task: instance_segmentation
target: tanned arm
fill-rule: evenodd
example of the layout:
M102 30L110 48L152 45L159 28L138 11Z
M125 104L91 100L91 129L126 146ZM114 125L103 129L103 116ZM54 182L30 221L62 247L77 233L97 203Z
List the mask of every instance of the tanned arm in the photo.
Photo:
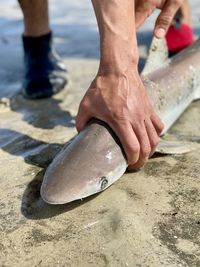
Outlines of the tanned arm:
M163 129L163 125L153 108L147 95L143 84L138 73L138 53L136 37L135 10L135 0L92 0L98 24L100 36L100 61L98 73L85 95L80 105L76 123L79 132L93 116L104 121L110 125L119 138L125 151L129 166L134 169L138 169L142 167L153 152L159 141L159 136Z

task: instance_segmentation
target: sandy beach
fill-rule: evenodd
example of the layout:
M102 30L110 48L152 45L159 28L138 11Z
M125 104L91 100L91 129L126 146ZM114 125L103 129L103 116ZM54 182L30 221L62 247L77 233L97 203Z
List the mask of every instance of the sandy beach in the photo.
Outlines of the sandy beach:
M23 73L21 35L23 28L22 14L15 0L1 0L0 17L0 201L0 267L153 267L200 267L200 158L198 149L187 154L155 157L149 160L144 169L136 173L127 173L112 186L102 193L84 200L58 206L47 205L40 198L39 190L46 168L67 141L76 134L75 125L75 118L80 100L97 71L99 54L98 33L95 19L90 1L82 0L71 1L67 0L50 0L51 21L56 48L64 60L69 71L70 82L63 91L52 98L36 101L25 100L21 93L21 80ZM170 130L166 137L173 140L182 140L200 143L200 101L195 101L185 112L177 122ZM137 32L141 58L140 63L140 70L144 64L152 34L152 29L156 14ZM200 35L200 8L199 1L191 1L193 16L193 23L196 35Z

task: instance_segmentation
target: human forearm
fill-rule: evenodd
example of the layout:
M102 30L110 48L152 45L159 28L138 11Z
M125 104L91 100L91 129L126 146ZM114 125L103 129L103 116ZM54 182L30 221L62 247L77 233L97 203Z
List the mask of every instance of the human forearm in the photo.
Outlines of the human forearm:
M156 114L147 96L146 91L138 73L138 54L135 27L134 6L135 0L92 0L98 23L100 35L100 65L98 73L86 93L80 104L76 122L77 130L80 131L91 118L97 118L107 123L117 135L127 156L127 161L131 168L138 169L142 167L153 152L159 140L158 136L162 132L163 126L160 120Z
M135 28L134 5L134 0L92 0L99 28L100 38L100 69L108 70L109 69L116 71L125 71L132 65L137 66L138 60L138 54L136 36Z

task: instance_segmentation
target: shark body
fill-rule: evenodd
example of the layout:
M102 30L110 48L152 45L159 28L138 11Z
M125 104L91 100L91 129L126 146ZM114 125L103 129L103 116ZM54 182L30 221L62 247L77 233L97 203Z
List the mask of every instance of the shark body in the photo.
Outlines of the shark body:
M51 204L63 204L98 193L106 189L121 177L125 172L127 168L127 163L125 155L121 146L117 138L108 125L101 121L94 119L76 136L70 144L65 146L62 150L55 158L46 171L41 188L41 195L44 201ZM151 52L144 70L142 74L142 78L150 98L157 112L165 126L163 134L170 128L177 119L191 103L193 101L200 98L200 40L196 40L195 44L181 52L171 59L167 59L161 62L158 61L163 57L159 53L160 48L162 54L162 46L158 40L154 40L151 48ZM159 55L156 62L156 52Z

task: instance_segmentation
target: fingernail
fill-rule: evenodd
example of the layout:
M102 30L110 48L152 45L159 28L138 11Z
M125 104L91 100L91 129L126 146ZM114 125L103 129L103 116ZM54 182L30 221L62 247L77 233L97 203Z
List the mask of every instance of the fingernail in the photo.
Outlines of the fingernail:
M156 28L155 33L157 38L161 38L165 37L165 34L166 32L164 28Z

